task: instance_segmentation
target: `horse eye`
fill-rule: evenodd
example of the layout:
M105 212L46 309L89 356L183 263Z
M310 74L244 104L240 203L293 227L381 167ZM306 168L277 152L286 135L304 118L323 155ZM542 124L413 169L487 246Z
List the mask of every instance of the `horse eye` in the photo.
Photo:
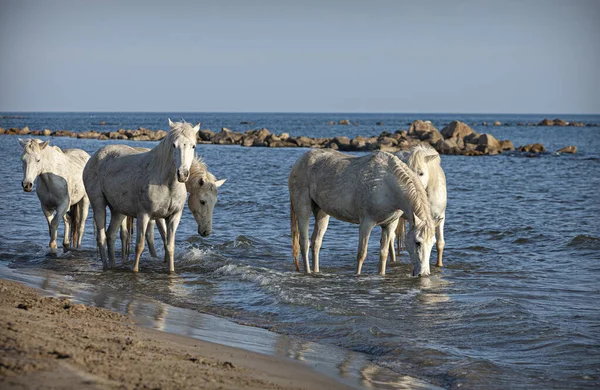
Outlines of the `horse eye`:
M176 146L174 142L173 144L173 148L177 147Z
M195 149L196 145L193 145L192 148Z
M423 176L425 174L423 172L419 172L419 176Z
M417 241L416 243L415 241L415 244L417 248L421 247L421 245L422 243Z

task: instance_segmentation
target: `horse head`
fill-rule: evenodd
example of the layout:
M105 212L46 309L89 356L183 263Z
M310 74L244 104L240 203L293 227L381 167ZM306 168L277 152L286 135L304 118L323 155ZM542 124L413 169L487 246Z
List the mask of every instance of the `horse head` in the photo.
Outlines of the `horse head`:
M49 144L49 141L43 142L41 140L33 139L29 139L25 140L19 139L19 143L23 150L23 153L21 158L23 167L23 179L21 184L24 191L30 193L33 189L33 184L38 175L42 173L43 163L43 152Z
M431 218L426 218L426 220L422 220L414 214L413 217L413 221L411 221L410 228L406 235L406 246L413 264L412 276L426 276L430 274L430 267L429 260L432 248L435 241L435 227Z
M188 200L188 205L198 225L198 234L205 237L211 234L212 230L212 219L213 213L217 200L218 189L225 181L225 179L216 181L215 177L206 171L204 165L204 171L200 174L196 174L195 169L195 162L192 166L192 172L189 179L186 183L186 188L190 194Z
M407 164L417 175L424 188L427 188L429 183L430 175L429 163L437 158L439 158L439 154L433 149L428 147L420 146L416 146L410 153L408 159Z
M172 151L173 161L176 168L177 180L182 183L188 180L190 172L190 167L194 158L194 151L197 141L196 137L200 127L200 123L193 127L189 124L185 122L172 122L169 118L169 125L171 130L167 136L169 141L172 145L173 153Z

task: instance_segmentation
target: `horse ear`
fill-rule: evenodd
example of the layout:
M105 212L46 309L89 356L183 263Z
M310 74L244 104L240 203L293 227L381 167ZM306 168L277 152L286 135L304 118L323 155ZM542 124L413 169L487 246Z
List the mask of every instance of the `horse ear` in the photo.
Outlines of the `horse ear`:
M170 118L168 118L169 125L171 129L175 128L175 124L172 122Z
M414 223L415 227L416 225L420 225L422 222L422 220L415 214L413 214Z
M219 180L215 182L215 186L218 188L223 185L226 180L227 179L223 179Z
M439 155L437 154L433 154L435 155L431 155L425 156L425 162L428 163L431 161L432 161L439 157Z
M20 146L22 146L20 147L24 149L27 143L28 142L20 138L18 140Z
M48 146L50 141L51 140L48 140L44 142L45 143L40 144L40 149L42 150Z
M197 122L199 123L197 125L193 127L194 132L197 133L198 133L198 132L200 128L201 122Z

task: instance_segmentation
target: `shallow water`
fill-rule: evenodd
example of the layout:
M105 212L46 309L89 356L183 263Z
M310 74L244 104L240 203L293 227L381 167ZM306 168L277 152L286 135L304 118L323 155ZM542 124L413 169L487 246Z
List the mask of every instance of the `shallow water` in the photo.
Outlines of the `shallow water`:
M203 145L197 149L217 177L228 179L221 189L214 217L213 234L207 238L198 237L192 215L186 210L177 234L176 277L168 277L164 263L144 253L139 276L121 268L103 273L95 251L90 217L84 239L84 250L58 254L58 258L47 257L47 228L35 194L21 192L22 173L16 137L0 136L0 153L4 158L0 178L5 184L0 196L0 264L22 275L50 274L66 286L85 286L97 305L122 310L123 303L143 299L215 315L303 340L355 351L380 366L442 387L535 388L592 388L600 386L600 286L597 281L600 274L600 153L599 128L481 127L476 130L514 141L515 145L541 141L550 151L571 144L579 147L578 155L545 155L539 158L525 158L516 154L484 157L441 156L448 183L445 266L426 278L411 278L406 253L402 262L389 265L386 277L377 276L379 228L373 231L362 277L354 277L358 227L332 220L325 236L321 256L321 275L307 276L294 272L290 246L287 177L291 165L307 149L277 149ZM403 128L414 118L430 119L439 127L455 118L467 123L498 120L514 124L519 121L539 122L544 116L502 116L295 114L180 114L188 121L207 119L203 128L241 130L264 126L273 131L307 136L371 135ZM29 125L31 129L53 128L86 131L102 120L126 128L165 128L166 114L22 114L30 117L14 120L0 120L0 127ZM91 153L109 141L52 138L52 143L62 147L80 147ZM348 118L358 126L328 126L326 121ZM599 117L560 117L598 123ZM241 120L253 121L255 125L238 125ZM368 385L378 387L376 379ZM147 147L153 143L137 143Z

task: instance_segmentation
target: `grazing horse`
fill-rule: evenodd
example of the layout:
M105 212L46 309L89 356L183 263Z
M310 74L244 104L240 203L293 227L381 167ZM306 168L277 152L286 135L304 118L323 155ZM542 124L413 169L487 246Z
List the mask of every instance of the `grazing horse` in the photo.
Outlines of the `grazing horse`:
M430 147L422 145L418 145L407 151L396 152L395 155L408 165L418 176L425 188L428 198L432 216L436 224L436 237L437 259L436 266L443 267L442 257L445 244L444 237L444 229L447 200L446 177L441 165L440 156L436 150ZM396 232L398 240L398 251L400 252L404 239L406 222L401 216ZM392 262L395 261L393 243L390 248L392 255Z
M314 272L319 272L319 252L330 216L342 221L359 224L359 239L356 274L360 274L367 252L368 242L372 228L378 225L382 226L382 235L380 249L379 274L384 275L389 248L400 216L404 215L411 225L407 238L411 258L413 262L413 276L430 275L429 258L434 238L434 226L425 190L414 172L391 153L379 152L360 157L346 155L336 151L319 149L307 152L293 165L288 180L291 205L290 209L293 257L298 271L298 248L303 256L305 273L311 273L308 256L309 241L308 236L310 213L315 217L314 229L311 239Z
M23 150L22 158L24 178L21 184L24 192L31 192L35 182L37 195L48 224L50 239L49 245L51 253L55 253L57 246L56 241L59 222L63 218L65 225L65 232L63 242L63 248L68 249L70 245L77 248L81 247L81 242L89 209L89 204L82 178L83 169L90 157L88 153L80 149L68 149L62 150L55 146L49 146L49 141L44 142L37 139L18 140ZM69 231L71 236L71 245L69 241Z
M173 122L169 119L170 130L162 141L154 148L147 152L122 155L122 148L118 145L109 145L102 148L93 155L84 169L83 176L85 187L91 202L97 231L97 243L105 269L115 266L115 248L116 234L124 218L129 217L137 218L136 254L133 272L139 272L139 260L144 247L144 238L148 224L151 219L165 219L167 227L165 258L169 264L169 271L174 273L174 249L175 235L186 199L186 190L185 183L189 177L200 124L193 127L185 122ZM106 232L106 206L111 210L110 226Z
M185 183L186 189L189 194L188 201L188 206L198 226L198 234L205 237L211 234L212 230L212 219L214 208L217 202L218 189L227 179L217 180L215 176L209 172L206 165L201 158L196 157L193 161L190 167L190 174L189 178ZM126 263L129 245L130 233L133 226L133 217L127 217L123 222L121 226L122 260L123 264ZM148 225L145 237L151 257L156 257L156 252L154 244L154 227L155 221L151 220ZM124 145L120 145L123 155L128 154L146 152L150 150L146 148L133 148ZM166 234L166 224L164 219L158 219L156 222L164 245Z

